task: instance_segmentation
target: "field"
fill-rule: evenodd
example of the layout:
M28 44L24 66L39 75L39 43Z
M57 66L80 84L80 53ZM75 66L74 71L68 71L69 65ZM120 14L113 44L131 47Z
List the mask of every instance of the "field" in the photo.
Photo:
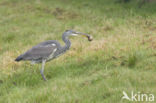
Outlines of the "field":
M143 93L156 95L156 7L154 2L146 4L139 8L137 3L133 0L129 3L117 3L116 0L1 0L0 3L0 103L132 103L132 101L122 100L122 92L124 91L130 95L132 91L139 94ZM68 52L56 59L47 63L45 69L45 75L49 81L43 81L40 72L41 64L30 65L30 62L15 62L14 59L19 55L40 42L47 40L58 40L63 46L62 34L66 29L71 29L82 32L91 34L95 39L90 43L86 38L78 37L71 37L72 46ZM147 103L145 100L140 103Z

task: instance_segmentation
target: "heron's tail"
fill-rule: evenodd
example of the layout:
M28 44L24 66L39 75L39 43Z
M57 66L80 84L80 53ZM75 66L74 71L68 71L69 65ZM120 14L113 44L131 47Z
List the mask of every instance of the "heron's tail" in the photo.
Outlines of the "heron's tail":
M23 60L23 55L18 56L15 60L15 61L19 62L19 61Z

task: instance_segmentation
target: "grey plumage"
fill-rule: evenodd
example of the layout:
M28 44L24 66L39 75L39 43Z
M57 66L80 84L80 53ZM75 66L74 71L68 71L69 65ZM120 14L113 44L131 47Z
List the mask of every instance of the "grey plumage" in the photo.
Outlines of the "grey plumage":
M15 59L15 61L24 60L34 61L38 62L42 62L42 59L47 59L51 53L52 53L54 49L58 49L59 50L61 46L60 45L57 41L53 40L50 40L40 43L37 45L33 47L29 50L25 52L25 53L20 55L20 56ZM54 44L56 45L51 45Z
M25 60L31 61L37 63L42 63L42 65L41 74L44 80L46 80L46 79L43 73L44 72L44 68L45 62L49 61L59 56L64 53L70 48L71 44L71 42L70 42L68 37L71 36L82 35L88 38L89 41L93 40L92 39L92 37L87 34L82 33L73 31L74 30L67 30L63 33L62 38L62 39L65 43L64 47L63 45L62 47L59 42L54 40L50 40L43 42L42 42L35 46L30 49L16 58L15 61L20 62L18 61Z

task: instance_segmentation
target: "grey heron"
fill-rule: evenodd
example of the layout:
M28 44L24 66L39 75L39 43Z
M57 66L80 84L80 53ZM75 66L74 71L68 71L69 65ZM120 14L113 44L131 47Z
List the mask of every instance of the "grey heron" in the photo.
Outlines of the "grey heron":
M55 40L50 40L42 42L33 47L27 51L16 58L15 61L19 62L19 61L23 60L27 60L32 62L33 63L42 63L42 67L40 71L41 74L43 79L46 80L46 79L44 75L44 67L46 62L56 58L60 56L62 54L66 52L70 48L71 44L70 39L69 41L69 36L76 36L81 35L88 38L89 41L92 41L92 36L89 35L84 33L78 32L71 30L66 30L62 35L62 39L65 43L64 47L63 45L62 47L59 42Z

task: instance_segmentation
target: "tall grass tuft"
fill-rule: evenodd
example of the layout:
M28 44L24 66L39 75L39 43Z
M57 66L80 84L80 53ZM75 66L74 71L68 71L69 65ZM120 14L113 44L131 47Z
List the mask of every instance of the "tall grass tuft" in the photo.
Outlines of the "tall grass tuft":
M128 66L130 67L134 67L136 64L138 59L136 54L131 54L133 55L129 55L128 60Z

